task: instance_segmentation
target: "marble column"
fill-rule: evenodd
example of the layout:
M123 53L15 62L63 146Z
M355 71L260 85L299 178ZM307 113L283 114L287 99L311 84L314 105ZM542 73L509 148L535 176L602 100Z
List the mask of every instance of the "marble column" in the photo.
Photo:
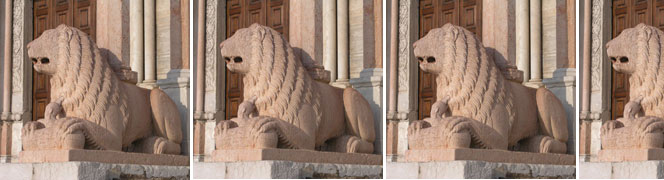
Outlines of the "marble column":
M10 115L11 108L11 88L12 82L11 84L12 58L12 16L12 0L6 0L5 3L5 8L4 41L4 63L3 72L4 70L3 79L3 98L2 115L1 113L2 120L8 120Z
M338 0L337 3L337 49L337 72L338 70L337 78L337 82L348 82L349 78L349 33L348 4L348 0Z
M143 1L131 1L130 8L130 47L130 54L131 70L137 72L137 83L141 83L144 78L144 65L143 67L144 59L143 61L144 56L143 51L144 53L143 40L144 42L143 19L144 21L143 12Z
M391 15L390 20L390 49L389 54L390 52L389 83L389 90L388 115L388 119L392 118L396 113L397 109L396 105L397 101L397 81L398 61L397 63L398 55L397 53L398 49L397 35L398 27L398 0L391 0L391 4L390 11Z
M592 5L591 4L591 0L584 0L584 9L583 24L584 28L583 51L583 70L582 89L581 112L583 114L588 114L590 110L590 93L591 89L590 84L591 84L590 79L591 73L590 75L591 67L591 9Z
M144 73L145 73L144 78L143 85L150 87L154 87L156 82L156 21L155 0L144 0L144 29L145 33L144 37L145 53L144 64L145 68Z
M198 121L194 121L194 138L193 142L194 146L194 155L201 155L205 154L205 121L200 121L203 120L204 108L204 95L205 85L204 87L205 56L204 46L205 42L205 8L206 0L199 0L197 6L197 28L196 65L196 79L195 81L196 85L195 92L194 119Z
M527 82L530 78L530 50L529 17L529 0L517 0L515 5L516 27L516 62L517 68L523 72L524 76L523 75L524 81L522 82Z
M530 3L530 65L530 78L529 82L537 83L541 83L542 79L542 41L541 43L542 35L542 23L541 21L542 17L541 4L542 0L531 0Z
M337 58L336 43L337 39L336 24L336 1L327 0L329 1L323 1L323 59L325 71L326 70L330 71L331 82L335 81L337 77L337 68L336 64Z

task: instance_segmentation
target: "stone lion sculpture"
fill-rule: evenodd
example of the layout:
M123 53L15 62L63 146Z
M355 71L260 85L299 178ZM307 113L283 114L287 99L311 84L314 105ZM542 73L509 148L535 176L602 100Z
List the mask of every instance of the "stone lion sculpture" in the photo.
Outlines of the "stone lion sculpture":
M410 150L431 149L485 148L489 149L514 150L543 153L566 153L567 149L566 144L568 137L567 120L561 102L546 88L530 88L516 82L508 81L504 76L502 70L473 33L461 27L447 24L440 28L431 30L426 36L414 43L414 53L418 60L423 71L433 73L436 77L437 86L436 93L437 100L431 108L431 117L411 123L408 130L409 146Z
M216 129L216 149L241 149L286 148L316 150L324 150L353 153L372 153L374 149L375 134L372 111L368 103L359 92L351 88L340 89L321 82L314 81L308 71L316 63L309 61L304 62L293 54L293 50L283 36L273 29L253 23L250 27L238 30L233 36L221 43L221 53L226 61L228 70L238 73L243 74L244 100L240 105L238 111L238 118L220 122Z
M157 88L150 90L141 88L129 83L121 82L113 71L106 59L100 55L100 50L88 35L78 29L61 24L57 28L45 31L41 36L27 45L28 55L33 62L35 71L51 76L50 80L52 101L46 107L44 119L27 123L23 128L23 150L72 149L82 149L127 151L160 154L180 154L182 138L181 121L176 105L163 91Z
M651 148L664 148L664 142L664 98L664 70L662 66L664 42L664 32L654 27L640 24L635 27L623 30L620 35L607 43L607 53L615 71L621 72L629 75L630 99L624 108L624 117L614 120L605 122L602 127L602 149Z

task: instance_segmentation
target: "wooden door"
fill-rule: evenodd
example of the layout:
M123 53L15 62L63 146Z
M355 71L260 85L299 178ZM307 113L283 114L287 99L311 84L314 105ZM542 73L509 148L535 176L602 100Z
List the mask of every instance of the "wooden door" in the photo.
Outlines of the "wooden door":
M437 28L449 23L463 27L473 32L479 37L481 38L481 19L482 15L481 0L419 0L419 13L420 17L419 28L419 34L420 38L424 37L431 29ZM431 74L419 70L418 101L418 118L422 119L430 116L430 109L432 105L436 100L436 86L435 77Z
M226 6L226 19L226 38L230 37L239 29L248 27L254 23L256 23L271 27L288 38L288 0L228 0ZM226 82L225 87L225 119L230 119L237 116L237 107L243 100L243 90L242 75L225 70Z
M94 39L95 37L95 0L35 0L33 3L33 36L34 39L38 38L45 30L56 28L59 24L64 24L78 28L89 35ZM42 118L46 106L50 101L50 89L49 76L33 71L33 77L32 81L33 93L32 109L33 109L32 119L35 120Z
M634 27L640 23L642 23L656 27L660 29L664 30L664 0L613 0L613 14L612 35L614 38L620 34L624 29ZM611 90L612 94L611 105L611 119L616 119L622 117L624 106L629 100L629 76L625 74L617 72L612 69L612 81Z

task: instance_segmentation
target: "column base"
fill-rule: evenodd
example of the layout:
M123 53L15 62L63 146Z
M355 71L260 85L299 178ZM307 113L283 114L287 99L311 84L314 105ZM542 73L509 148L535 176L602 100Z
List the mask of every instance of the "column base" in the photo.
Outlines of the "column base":
M330 83L330 85L336 87L344 89L344 88L349 87L351 86L349 81L346 79L344 80L337 80L333 82Z
M382 165L368 165L346 164L322 163L309 163L288 161L276 160L263 160L259 161L235 162L193 162L194 179L318 179L329 178L336 179L355 178L378 179L382 179Z

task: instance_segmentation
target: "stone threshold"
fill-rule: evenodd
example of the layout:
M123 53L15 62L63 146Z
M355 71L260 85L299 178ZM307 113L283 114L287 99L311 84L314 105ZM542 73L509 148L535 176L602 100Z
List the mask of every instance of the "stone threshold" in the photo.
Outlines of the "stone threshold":
M192 166L192 178L197 179L288 179L379 179L383 179L383 165L377 165L342 164L320 163L313 163L271 160L263 161L250 161L228 162L194 162Z
M658 148L656 149L603 149L599 151L598 156L598 161L605 162L614 162L635 161L643 161L660 160L664 160L664 148Z
M503 163L513 163L536 164L568 165L575 165L576 159L574 155L565 154L543 153L522 152L487 149L438 149L436 150L407 150L405 156L406 162L433 162L448 161L469 160L490 162Z
M304 150L296 149L238 149L236 150L217 150L213 151L209 162L233 162L254 161L275 160L296 162L313 163L347 164L376 165L382 165L382 156L374 154L352 153L327 152L321 151Z
M76 161L87 162L93 162L117 164L156 165L179 166L189 166L189 160L188 156L178 155L156 154L152 154L128 152L113 151L89 150L74 149L72 150L49 150L27 151L21 151L19 154L19 162L23 163L68 162Z

